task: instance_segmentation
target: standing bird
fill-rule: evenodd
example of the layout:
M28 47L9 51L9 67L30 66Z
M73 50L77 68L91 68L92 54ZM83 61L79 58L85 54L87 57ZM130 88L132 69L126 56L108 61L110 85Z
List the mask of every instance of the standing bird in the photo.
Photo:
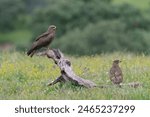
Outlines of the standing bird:
M50 25L47 31L36 38L35 42L33 43L31 48L27 53L28 56L32 57L37 50L43 47L48 47L48 46L52 41L54 39L56 30L56 26L52 25Z
M110 77L110 80L115 84L119 85L123 80L123 76L121 68L119 67L119 63L122 61L118 60L115 60L114 59L113 64L111 68L109 73Z

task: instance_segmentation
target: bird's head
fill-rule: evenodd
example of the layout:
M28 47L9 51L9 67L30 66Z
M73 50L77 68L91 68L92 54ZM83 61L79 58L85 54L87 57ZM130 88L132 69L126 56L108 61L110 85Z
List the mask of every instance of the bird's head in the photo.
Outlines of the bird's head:
M122 61L118 60L114 60L113 62L114 64L118 64Z
M50 25L48 29L49 31L54 30L56 30L56 26L54 25Z

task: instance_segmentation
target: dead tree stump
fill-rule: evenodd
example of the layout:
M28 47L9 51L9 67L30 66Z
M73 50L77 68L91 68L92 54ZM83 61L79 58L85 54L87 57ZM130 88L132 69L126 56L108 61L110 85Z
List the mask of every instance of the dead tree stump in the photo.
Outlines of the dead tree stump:
M86 80L78 76L73 72L70 60L66 59L62 53L59 49L51 49L53 50L48 50L39 54L40 55L47 55L48 58L52 59L55 63L59 67L61 72L61 76L60 76L55 80L52 82L48 84L50 86L55 84L59 82L67 82L69 81L74 84L79 86L83 86L87 88L91 88L96 87L96 84L89 80Z

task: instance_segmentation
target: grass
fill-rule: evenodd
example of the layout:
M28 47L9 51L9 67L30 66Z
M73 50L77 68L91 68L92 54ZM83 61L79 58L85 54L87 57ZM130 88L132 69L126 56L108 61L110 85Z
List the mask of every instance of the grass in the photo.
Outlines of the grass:
M31 32L27 30L13 30L15 31L4 33L0 33L0 41L3 42L11 42L16 45L23 46L29 44L30 41L32 36Z
M113 60L117 58L121 59L123 61L120 65L123 71L124 77L124 83L139 81L145 85L136 89L128 87L119 88L113 85L111 88L102 89L98 88L88 89L82 87L72 86L71 84L67 84L63 85L57 84L51 87L46 86L48 82L53 80L60 75L58 67L54 64L52 60L49 60L45 57L36 57L30 58L23 53L14 52L10 53L3 53L3 51L0 55L0 99L40 99L38 100L44 99L51 99L55 100L60 99L81 99L85 100L90 99L94 100L109 99L115 99L113 100L119 99L124 100L143 99L145 100L150 98L150 56L119 53L109 54L105 54L93 56L75 57L68 57L71 61L73 65L73 68L76 74L84 78L92 81L99 85L108 84L112 85L108 77L108 72L111 66Z

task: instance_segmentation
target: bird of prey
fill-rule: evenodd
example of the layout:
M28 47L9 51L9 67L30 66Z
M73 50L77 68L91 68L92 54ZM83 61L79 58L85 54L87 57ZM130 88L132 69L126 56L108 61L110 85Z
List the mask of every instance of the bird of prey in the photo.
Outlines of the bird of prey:
M54 39L56 30L56 26L52 25L50 25L47 31L36 38L35 42L33 43L30 49L27 53L28 56L32 57L37 50L43 47L48 47L48 46L52 41Z
M111 68L109 73L110 79L113 83L113 84L120 85L118 84L122 83L123 79L123 76L121 68L119 67L119 63L122 61L118 60L114 60Z

